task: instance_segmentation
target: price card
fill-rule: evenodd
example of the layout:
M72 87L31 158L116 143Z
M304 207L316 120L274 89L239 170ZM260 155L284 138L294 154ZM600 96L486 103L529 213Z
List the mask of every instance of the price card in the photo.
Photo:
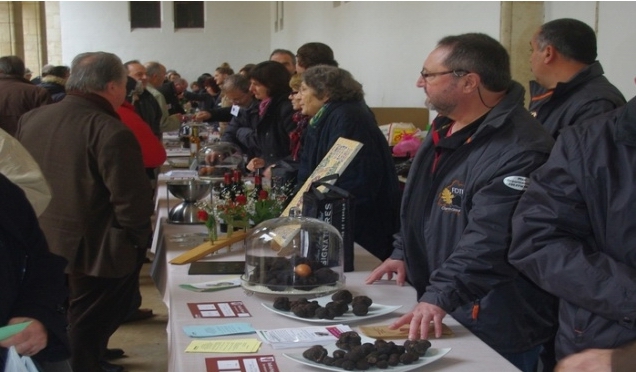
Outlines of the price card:
M274 355L258 355L256 356L249 356L243 357L239 356L235 357L206 358L206 372L279 372Z
M194 318L223 318L246 317L251 317L251 315L245 306L242 301L232 301L228 302L218 302L196 303L188 303L187 305Z

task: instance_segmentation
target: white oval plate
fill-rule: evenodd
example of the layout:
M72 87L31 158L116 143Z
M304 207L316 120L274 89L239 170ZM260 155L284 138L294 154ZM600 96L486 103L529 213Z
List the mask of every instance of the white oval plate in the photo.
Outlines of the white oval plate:
M397 366L382 370L374 366L367 371L380 371L403 372L418 370L423 366L432 363L441 358L449 352L451 351L451 348L443 348L439 349L433 348L429 348L425 356L421 357L418 361L408 365L400 364ZM304 358L301 353L284 353L283 355L288 358L299 363L320 369L330 371L342 372L344 369L337 367L324 365ZM330 357L337 348L334 343L325 347L329 352ZM372 342L375 340L364 337L362 337L362 342Z
M315 323L349 324L358 321L363 321L372 318L374 318L394 312L401 307L401 305L393 306L374 303L369 307L368 315L362 316L357 316L350 310L341 316L336 317L332 320L327 319L309 318L302 318L295 315L290 311L284 311L274 308L273 303L262 303L262 306L271 311L286 317L308 322ZM306 298L310 301L318 301L318 304L324 307L327 303L332 302L331 295L315 298Z

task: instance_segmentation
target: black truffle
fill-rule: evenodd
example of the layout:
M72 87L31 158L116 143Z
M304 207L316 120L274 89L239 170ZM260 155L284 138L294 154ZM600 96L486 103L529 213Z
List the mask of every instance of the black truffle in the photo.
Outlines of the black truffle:
M404 347L407 353L408 352L412 352L417 354L420 356L424 356L429 348L431 347L431 343L427 340L418 340L410 341L412 340L408 340L404 342Z
M407 365L411 364L419 359L419 355L413 352L407 352L401 355L400 355L399 359L401 363Z
M273 307L276 309L284 311L290 311L291 309L291 305L288 297L278 297L274 300Z
M331 297L333 301L344 301L346 304L350 304L352 302L353 296L351 292L347 290L340 290L335 293Z
M361 337L357 332L353 331L348 331L350 332L345 332L341 334L337 342L336 341L336 346L344 350L352 350L356 346L361 345Z
M320 363L324 357L328 355L328 351L322 346L320 345L316 345L304 351L302 355L306 359L316 362Z
M353 306L353 310L352 311L354 315L359 316L364 316L368 314L369 308L370 307L363 305L365 304L358 303Z
M368 307L372 305L373 302L372 299L367 296L361 295L363 296L357 296L352 299L351 305L354 306L357 304L364 304Z

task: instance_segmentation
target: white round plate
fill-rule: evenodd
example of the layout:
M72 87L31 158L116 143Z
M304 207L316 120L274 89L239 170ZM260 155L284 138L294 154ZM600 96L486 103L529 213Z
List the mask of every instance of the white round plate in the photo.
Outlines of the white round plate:
M451 348L442 348L438 349L434 348L429 348L425 355L417 361L408 365L400 364L397 366L382 370L374 366L367 371L380 371L403 372L417 370L426 365L432 363L441 358L451 351ZM345 370L338 367L328 366L303 358L302 353L283 353L284 356L296 362L323 370L341 372ZM333 344L325 347L331 356L335 350L340 349ZM362 343L369 342L373 342L376 340L361 335Z
M271 311L280 315L302 321L316 323L346 324L378 317L394 312L401 307L401 305L393 306L374 303L370 306L368 314L364 316L356 316L351 310L351 305L349 311L342 315L333 319L303 318L294 315L293 312L280 310L273 307L273 301L269 303L262 303L262 306ZM309 301L318 301L318 304L324 307L327 303L332 302L331 295L310 299L312 298L308 298Z

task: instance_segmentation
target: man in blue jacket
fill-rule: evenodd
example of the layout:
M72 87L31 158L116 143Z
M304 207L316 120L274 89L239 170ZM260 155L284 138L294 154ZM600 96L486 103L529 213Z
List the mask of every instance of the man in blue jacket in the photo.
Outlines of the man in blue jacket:
M557 359L588 349L607 349L620 347L636 340L636 221L633 217L636 204L636 99L632 99L628 104L612 112L595 118L562 132L548 161L532 177L531 185L521 199L513 218L513 239L509 256L510 262L540 286L560 299L558 332L556 336Z
M581 21L573 19L557 19L542 25L530 42L532 52L530 60L531 68L536 80L530 82L531 99L529 110L556 139L562 129L587 119L612 110L624 104L625 100L619 90L607 80L600 62L596 61L597 53L596 35L591 27Z
M554 321L550 303L555 300L519 274L506 260L510 239L512 214L520 197L527 186L527 177L547 159L553 143L552 138L523 107L524 90L521 85L511 80L509 57L502 45L484 33L444 37L425 61L417 85L425 90L428 108L439 112L430 132L418 151L405 188L401 210L401 231L396 236L393 254L368 277L367 284L372 283L387 274L390 279L397 272L396 283L401 286L407 279L416 289L419 303L414 309L393 323L394 328L409 324L409 339L428 338L430 321L434 324L434 336L441 337L443 317L450 314L487 344L523 371L535 371L541 344L554 334Z

